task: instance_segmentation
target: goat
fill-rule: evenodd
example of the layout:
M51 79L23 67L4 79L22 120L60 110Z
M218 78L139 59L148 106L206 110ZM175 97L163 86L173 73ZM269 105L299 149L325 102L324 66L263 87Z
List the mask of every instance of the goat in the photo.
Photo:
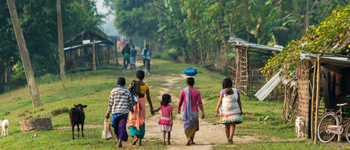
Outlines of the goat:
M81 124L82 133L82 137L84 137L83 130L84 122L85 118L85 114L83 108L85 108L88 106L86 105L79 104L77 105L73 105L76 107L71 108L71 110L69 112L70 120L72 127L72 137L74 141L74 129L75 125L77 125L78 133L78 138L79 136L79 124Z
M2 125L2 132L1 137L4 137L2 136L6 137L8 135L9 125L9 121L7 120L0 120L0 124Z
M299 137L302 136L301 130L304 125L304 119L301 117L297 117L295 123L296 130L297 138L301 138Z

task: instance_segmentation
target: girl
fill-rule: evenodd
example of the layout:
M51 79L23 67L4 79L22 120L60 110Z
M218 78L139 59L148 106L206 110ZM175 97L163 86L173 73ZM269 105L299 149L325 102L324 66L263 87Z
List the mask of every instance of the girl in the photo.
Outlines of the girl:
M172 130L173 121L173 117L172 113L173 107L168 103L171 103L171 96L168 94L163 94L162 96L161 107L156 110L154 110L154 112L158 112L161 108L162 112L161 117L158 123L158 130L163 131L163 145L165 145L166 131L168 134L168 145L171 145L170 140L170 133Z

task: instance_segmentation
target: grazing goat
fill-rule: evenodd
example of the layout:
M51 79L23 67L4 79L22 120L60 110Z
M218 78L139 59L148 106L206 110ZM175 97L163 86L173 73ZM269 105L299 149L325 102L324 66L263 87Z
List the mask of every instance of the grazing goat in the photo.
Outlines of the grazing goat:
M299 138L303 135L302 134L301 130L304 125L304 119L301 117L297 117L295 123L296 130L297 138Z
M0 124L2 125L2 132L1 137L3 137L4 135L4 137L8 135L9 125L9 121L7 120L0 120Z
M84 137L83 129L85 117L85 114L83 108L85 108L88 106L86 105L79 104L77 105L73 105L76 106L69 111L70 120L72 127L72 137L74 140L74 126L77 125L78 133L78 138L79 136L79 124L81 124L82 133L82 137Z

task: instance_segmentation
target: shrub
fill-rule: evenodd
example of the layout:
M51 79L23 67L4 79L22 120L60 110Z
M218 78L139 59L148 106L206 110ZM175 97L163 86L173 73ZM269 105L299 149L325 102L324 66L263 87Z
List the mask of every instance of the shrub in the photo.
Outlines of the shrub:
M51 111L52 116L57 116L64 113L68 113L69 112L69 108L65 107L60 107L62 108L59 108L55 110Z

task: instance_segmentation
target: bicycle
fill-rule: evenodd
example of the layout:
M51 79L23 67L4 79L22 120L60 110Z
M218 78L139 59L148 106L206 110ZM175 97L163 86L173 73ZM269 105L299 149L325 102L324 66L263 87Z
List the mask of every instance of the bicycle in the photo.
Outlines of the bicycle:
M347 104L348 103L344 103L336 105L341 108L336 112L334 110L330 109L327 110L328 112L324 114L318 122L317 129L317 136L320 141L324 143L327 143L333 140L336 135L340 135L343 134L345 127L346 137L347 141L350 143L349 135L350 133L349 129L350 127L350 119L349 119L344 122L343 123L342 111L342 107L346 106ZM347 97L349 100L350 95L348 95ZM342 126L345 125L344 127Z

